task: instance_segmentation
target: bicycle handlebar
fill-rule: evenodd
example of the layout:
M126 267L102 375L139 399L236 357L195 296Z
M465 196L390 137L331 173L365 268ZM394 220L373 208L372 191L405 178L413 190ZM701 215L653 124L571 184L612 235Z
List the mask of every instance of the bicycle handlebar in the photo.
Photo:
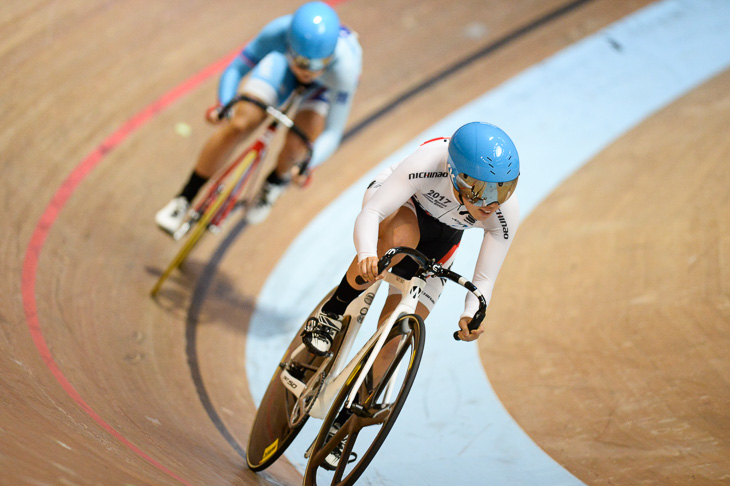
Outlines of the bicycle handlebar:
M285 112L290 108L293 103L293 97L282 110L280 110L257 99L244 95L238 95L221 107L219 117L225 117L232 110L233 106L242 101L248 102L254 104L274 119L272 123L274 127L279 123L285 126L302 140L307 150L307 155L305 159L297 164L301 175L305 173L312 157L313 149L313 145L307 134L303 132Z
M454 271L448 269L414 249L406 247L396 247L388 250L378 263L378 275L389 267L393 258L398 255L403 254L409 257L419 265L419 270L416 275L423 276L432 275L439 278L444 278L460 285L465 288L477 297L479 304L479 308L468 325L468 329L471 331L478 329L486 315L486 311L487 305L486 300L482 294L474 284ZM361 284L366 283L360 276L356 276L356 283ZM455 340L459 341L458 331L455 331L453 335Z

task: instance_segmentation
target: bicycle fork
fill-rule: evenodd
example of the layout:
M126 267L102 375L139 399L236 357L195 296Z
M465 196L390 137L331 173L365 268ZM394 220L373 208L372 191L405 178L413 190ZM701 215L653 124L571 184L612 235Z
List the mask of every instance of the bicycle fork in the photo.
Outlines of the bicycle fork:
M377 341L364 366L356 380L345 403L345 408L350 408L354 401L357 393L365 379L375 360L381 351L390 332L398 319L403 315L414 313L419 299L426 282L422 279L416 279L409 281L403 279L391 273L386 273L386 280L389 284L398 286L402 294L403 298L399 304L379 330L379 334L374 335L373 338L377 337ZM398 373L398 366L390 378L386 387L386 392L384 398L384 403L388 403ZM353 359L353 362L359 362L359 359ZM367 349L369 345L362 348Z

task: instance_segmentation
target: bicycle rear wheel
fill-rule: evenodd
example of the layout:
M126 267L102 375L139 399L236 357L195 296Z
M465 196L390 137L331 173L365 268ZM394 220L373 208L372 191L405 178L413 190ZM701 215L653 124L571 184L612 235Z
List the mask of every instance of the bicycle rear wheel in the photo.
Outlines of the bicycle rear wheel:
M302 325L290 345L271 379L260 404L250 433L246 456L248 467L254 471L261 471L269 466L280 457L295 438L309 417L308 413L314 403L324 379L331 368L335 359L316 356L302 349L302 340L300 335L304 327ZM282 383L282 375L285 371L306 385L304 390L298 397ZM332 345L333 356L337 354L349 324L349 318L343 324L343 332L339 332ZM330 292L317 309L329 298Z
M256 161L260 154L258 150L253 149L248 151L234 171L231 172L225 180L220 180L216 183L220 188L220 190L215 198L207 207L195 224L188 237L175 256L167 267L160 276L152 289L150 293L153 297L157 295L162 285L173 271L180 266L191 252L197 245L207 230L209 224L228 200L237 185L237 182L244 177L251 165Z
M347 398L371 353L367 352L356 366L338 395L324 420L319 433L312 447L312 452L305 471L304 484L310 486L325 484L344 486L353 484L363 473L377 453L398 417L417 374L425 340L425 329L422 318L413 314L400 317L387 337L385 348L398 346L394 358L383 367L374 366L362 385L350 410L351 414L334 436L328 437L330 429L338 416L346 405ZM328 470L323 461L341 442L346 441L337 470ZM395 376L395 390L388 390L388 383Z

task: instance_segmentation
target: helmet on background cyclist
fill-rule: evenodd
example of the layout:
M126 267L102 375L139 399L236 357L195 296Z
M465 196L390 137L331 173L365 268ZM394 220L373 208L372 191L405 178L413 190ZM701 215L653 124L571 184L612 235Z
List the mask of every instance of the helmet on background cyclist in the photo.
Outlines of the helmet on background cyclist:
M335 49L339 35L340 25L339 19L335 11L328 5L319 1L304 4L294 13L287 37L288 48L286 57L298 67L312 71L324 69L330 61Z
M482 207L495 203L503 204L514 192L520 172L518 153L512 140L503 130L491 124L480 122L471 122L457 129L451 138L448 147L448 166L453 185L462 198L477 206Z

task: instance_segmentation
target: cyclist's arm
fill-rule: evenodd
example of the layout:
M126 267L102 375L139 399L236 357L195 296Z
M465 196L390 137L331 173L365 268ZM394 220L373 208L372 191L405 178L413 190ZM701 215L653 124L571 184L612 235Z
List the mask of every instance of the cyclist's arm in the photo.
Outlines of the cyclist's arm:
M484 229L484 236L472 281L476 287L480 290L489 305L496 279L510 247L519 223L519 203L517 197L513 196L504 204L500 208L502 217L490 218L490 224ZM465 309L461 317L472 317L478 309L478 301L470 291L465 298Z
M384 219L395 212L417 192L422 190L421 184L426 183L427 179L419 179L409 178L410 173L431 170L438 165L441 152L429 146L421 146L394 168L382 185L365 204L355 223L355 244L359 262L368 257L376 257L379 225Z
M331 94L333 98L330 107L323 132L318 136L313 145L312 158L308 167L311 169L319 165L332 156L340 144L352 104L352 100L355 90L354 89L347 91L336 91Z
M361 261L369 257L377 257L377 244L380 222L400 208L415 192L413 188L406 177L400 177L395 170L383 183L381 187L377 190L364 206L357 218L355 224L354 237L358 260Z
M330 106L323 131L314 143L310 167L315 167L329 158L339 146L351 108L354 96L358 86L362 67L362 51L357 39L357 35L343 28L335 52L335 60L327 72L322 75L322 84L326 86L330 93Z
M286 46L286 33L291 21L291 14L273 20L262 29L257 36L246 45L239 55L235 57L222 74L218 88L218 99L220 104L225 105L237 94L239 84L242 78L247 74L269 53L273 51L285 52Z

